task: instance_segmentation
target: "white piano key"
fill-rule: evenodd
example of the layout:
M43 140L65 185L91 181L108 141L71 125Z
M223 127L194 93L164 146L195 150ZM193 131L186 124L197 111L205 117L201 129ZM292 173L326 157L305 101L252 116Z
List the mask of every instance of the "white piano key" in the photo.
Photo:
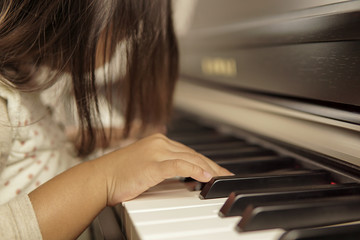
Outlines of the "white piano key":
M198 232L191 234L193 235L185 236L180 236L182 235L176 236L172 235L170 240L195 240L193 239L202 240L217 240L221 239L232 240L278 240L280 236L284 233L284 230L280 229L274 229L270 230L260 231L245 233L240 233L233 229L230 230L226 229L223 231L219 231L219 228L215 231L211 230L213 229L209 229L205 232Z
M187 208L193 206L201 206L217 204L221 204L225 202L225 198L202 200L199 199L198 195L193 194L188 196L183 196L179 195L179 197L168 198L160 199L150 199L148 200L124 203L129 212L156 211L164 210L174 208Z
M206 219L218 217L218 213L219 209L223 204L216 204L214 205L207 205L185 208L173 208L166 210L160 211L142 212L132 213L131 216L132 220L136 223L137 226L141 226L159 224L164 224L172 222L183 222L202 219Z
M205 233L209 231L214 232L228 231L232 231L235 225L239 218L231 218L221 219L215 216L207 219L197 219L180 222L174 222L164 223L152 225L136 226L138 232L141 239L159 239L171 239L174 237L181 237L200 236ZM196 210L192 213L196 214Z
M247 233L239 233L234 229L241 217L220 218L217 213L227 198L203 200L199 199L199 191L188 191L183 183L176 181L165 181L163 186L161 184L151 189L137 198L131 201L123 203L123 211L127 212L127 221L132 223L132 230L137 232L131 234L136 239L145 239L149 240L156 239L184 239L205 239L209 240L214 239L259 239L270 240L277 239L284 231L280 229L266 231L262 231Z
M273 239L277 239L284 232L279 229L263 232L238 233L234 228L240 217L235 217L222 219L216 216L212 217L207 219L197 219L180 222L173 222L156 224L152 224L140 226L136 225L135 226L141 239L151 240L172 239L186 239L184 238L193 239L264 239L268 240ZM222 236L221 238L214 238L213 235Z
M201 200L199 197L199 191L189 191L183 183L176 182L170 183L175 185L177 190L169 190L169 182L167 182L168 186L166 186L165 190L161 190L161 186L157 186L155 190L151 189L145 194L143 194L136 198L128 202L124 202L123 205L130 214L141 212L155 212L167 210L175 208L179 209L184 208L188 208L200 206L215 205L220 206L225 202L226 198L218 199ZM182 188L178 187L181 183Z

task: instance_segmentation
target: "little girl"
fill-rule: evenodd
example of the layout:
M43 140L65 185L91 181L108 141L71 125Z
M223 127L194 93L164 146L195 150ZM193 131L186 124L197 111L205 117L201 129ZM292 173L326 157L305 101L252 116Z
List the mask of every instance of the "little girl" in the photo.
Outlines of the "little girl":
M1 0L0 5L0 204L0 239L75 239L105 206L112 206L131 199L165 179L177 176L189 176L205 183L214 175L226 175L231 173L191 149L160 134L153 134L125 147L90 161L80 163L79 159L87 156L95 150L97 146L108 147L110 140L114 140L114 130L105 131L99 114L103 103L99 103L100 85L104 86L110 113L116 105L120 105L125 121L123 136L127 138L135 122L141 121L140 131L159 128L167 122L171 107L171 101L177 74L177 47L172 25L170 0L41 0ZM49 95L44 99L42 92L56 83L73 94L80 128L76 133L75 144L71 144L66 137L64 127L60 125L52 112L58 105L69 101L58 102ZM117 58L121 55L121 63L112 60ZM101 69L101 74L95 69Z

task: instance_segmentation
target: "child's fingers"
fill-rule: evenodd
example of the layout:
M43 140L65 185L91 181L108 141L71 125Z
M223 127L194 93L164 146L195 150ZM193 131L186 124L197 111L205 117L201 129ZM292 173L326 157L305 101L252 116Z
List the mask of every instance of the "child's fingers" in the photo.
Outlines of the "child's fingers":
M174 159L172 160L166 160L159 163L159 174L163 176L161 177L164 179L174 177L176 176L189 177L196 179L198 181L203 182L207 182L212 178L212 174L205 170L201 167L197 165L181 159Z
M232 173L226 169L220 166L213 161L208 158L200 153L199 153L183 144L169 139L170 149L172 151L177 152L181 152L185 153L186 152L190 153L195 154L199 157L196 158L200 158L204 161L211 167L214 172L214 175L232 175Z

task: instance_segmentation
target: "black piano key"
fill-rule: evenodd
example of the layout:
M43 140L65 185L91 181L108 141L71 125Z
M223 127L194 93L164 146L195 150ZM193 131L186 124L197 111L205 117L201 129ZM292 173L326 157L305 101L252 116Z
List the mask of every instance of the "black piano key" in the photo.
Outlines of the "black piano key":
M211 133L199 135L183 136L175 138L171 138L174 140L182 143L186 145L205 143L209 143L224 142L229 141L236 140L236 138L231 136L226 136L216 132L212 132L214 133Z
M229 159L229 161L219 161L218 164L223 167L235 174L249 174L262 173L287 169L287 170L292 169L296 170L301 168L294 158L281 156L263 156L259 157L255 157L236 159Z
M168 131L166 134L168 138L175 139L181 137L193 135L197 135L204 134L211 132L214 132L214 130L210 128L204 127L198 127L200 128L192 129L179 129L171 131Z
M295 170L300 169L300 166L295 163L295 158L278 156L262 156L258 157L236 158L217 160L213 160L221 166L227 169L231 172L235 174L253 174L269 172L277 171L278 172L282 172L285 170ZM195 179L188 177L180 179L186 182L196 181ZM197 185L196 189L200 189L203 187ZM199 185L204 185L200 183L199 183Z
M196 130L204 128L211 129L195 121L188 119L182 118L178 118L180 119L174 119L168 127L168 131L169 133L185 131Z
M307 185L314 185L330 183L331 181L330 176L327 172L321 171L312 171L306 172L290 172L282 174L274 175L268 175L264 174L260 175L244 175L222 176L213 177L209 182L205 184L200 194L200 198L205 199L227 197L231 192L236 191L250 191L258 190L260 191L267 188L282 187L300 186Z
M274 228L282 228L286 230L299 228L323 226L360 220L360 196L347 196L345 197L335 197L324 199L317 199L288 202L277 202L279 203L254 207L250 205L246 208L239 223L238 223L236 227L238 231L252 231L269 229Z
M313 228L297 229L288 231L281 236L279 240L360 240L360 224L348 224L350 225L331 226L319 228Z
M199 128L190 130L184 130L180 131L172 132L167 133L167 136L172 139L176 140L178 139L182 139L191 138L195 136L212 135L214 134L219 135L219 133L213 129L204 127Z
M219 215L223 217L234 216L240 216L246 208L250 204L254 207L258 206L262 204L274 202L279 201L292 201L304 199L312 199L332 197L350 195L360 195L360 184L351 183L349 184L343 184L311 186L306 188L298 189L286 189L288 190L280 189L281 190L273 189L272 191L261 193L254 193L244 194L240 192L232 192L220 210Z
M197 151L213 150L222 149L229 149L240 148L244 147L253 146L253 144L248 143L241 139L237 139L235 140L222 142L218 142L203 144L191 144L187 146Z
M241 158L255 156L266 156L277 155L275 154L277 153L272 150L266 149L262 147L256 146L249 146L247 147L231 149L224 149L212 150L200 151L200 153L209 158L215 161L230 158Z

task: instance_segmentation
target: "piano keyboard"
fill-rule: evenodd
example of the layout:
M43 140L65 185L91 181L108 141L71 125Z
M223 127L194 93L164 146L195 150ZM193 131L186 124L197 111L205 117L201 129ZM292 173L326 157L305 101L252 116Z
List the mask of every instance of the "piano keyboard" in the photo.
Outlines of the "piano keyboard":
M210 128L205 127L189 120L183 120L175 121L169 132L169 137L193 148L233 172L235 176L215 177L208 183L204 184L188 179L169 179L150 189L135 199L118 205L114 209L119 218L127 239L146 239L150 240L173 239L229 239L262 239L266 240L275 239L287 240L294 239L329 239L330 234L338 239L360 239L360 227L357 223L360 219L360 184L353 178L328 169L323 169L309 161L286 155L240 138L222 134ZM345 226L337 226L346 222Z

